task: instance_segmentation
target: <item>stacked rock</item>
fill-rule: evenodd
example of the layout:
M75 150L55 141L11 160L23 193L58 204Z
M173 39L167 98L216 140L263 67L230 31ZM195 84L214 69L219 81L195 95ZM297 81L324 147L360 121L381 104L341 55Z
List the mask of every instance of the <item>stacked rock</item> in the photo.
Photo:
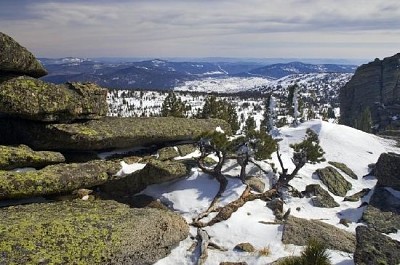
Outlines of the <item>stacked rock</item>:
M157 209L134 209L113 200L124 202L145 186L186 176L188 172L186 165L174 160L165 161L152 156L102 160L97 157L98 151L120 148L130 148L192 139L219 126L229 133L229 125L221 120L200 120L177 118L130 118L106 117L108 108L106 99L107 90L91 83L68 83L60 86L37 79L48 74L41 64L29 51L5 34L0 33L0 233L2 237L0 244L0 264L151 264L168 254L172 247L188 235L189 229L183 218L171 212ZM73 198L57 202L49 199L48 195L81 194L82 189L92 189L99 186L104 192L109 191L109 200L102 200L98 193L96 198L88 190L82 197L86 199ZM143 168L133 173L121 168L126 162L141 163ZM84 162L74 164L70 157L71 152L85 152Z

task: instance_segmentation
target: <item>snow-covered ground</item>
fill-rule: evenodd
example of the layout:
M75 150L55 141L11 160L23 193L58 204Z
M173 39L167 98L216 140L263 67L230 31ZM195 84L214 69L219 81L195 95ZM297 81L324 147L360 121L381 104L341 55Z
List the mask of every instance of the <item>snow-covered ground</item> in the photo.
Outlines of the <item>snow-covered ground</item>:
M249 264L267 264L281 257L299 254L302 248L294 245L285 245L281 242L282 232L282 225L267 225L259 222L274 222L274 215L261 199L247 203L236 212L227 220L204 228L211 237L211 241L227 249L225 252L218 250L209 249L206 264L213 265L225 261L237 262L245 261ZM285 166L289 167L290 172L292 150L288 145L301 141L307 128L311 128L319 134L320 144L326 153L325 158L329 161L342 162L348 165L358 176L358 181L345 176L348 181L352 183L353 187L348 196L365 188L373 188L377 181L373 177L361 178L368 173L368 164L375 163L382 152L393 151L400 152L391 142L355 129L318 120L313 120L302 124L295 128L285 127L280 129L281 136L280 149ZM141 193L153 196L170 206L172 210L181 215L190 223L194 217L207 209L218 189L218 182L205 174L195 167L187 178L159 185L151 185ZM291 215L308 219L320 219L341 229L355 233L355 228L361 223L356 223L361 216L364 207L358 208L362 202L344 202L343 198L331 194L341 206L333 208L318 208L311 205L309 198L298 198L286 197L284 210L291 208ZM157 265L178 264L196 264L199 253L189 250L195 241L196 228L191 227L191 236L184 240L172 251L170 255L156 263ZM219 204L224 205L239 197L245 188L239 179L234 177L239 175L239 168L235 161L230 161L224 169L224 173L235 178L229 178L229 184ZM300 171L298 176L290 183L301 192L308 184L317 183L324 187L323 183L312 174L316 169L328 166L327 161L319 164L307 164ZM335 251L330 251L332 264L349 265L354 264L352 260L352 254ZM245 253L232 250L236 245L244 242L250 242L257 250L268 249L270 254L265 256L254 253ZM259 176L269 187L270 179L256 167L248 167L248 174ZM348 228L338 223L341 218L346 218L353 221ZM277 154L273 154L270 161L278 165ZM266 171L271 169L268 164L260 162ZM398 233L390 236L399 240ZM361 200L369 200L370 194Z

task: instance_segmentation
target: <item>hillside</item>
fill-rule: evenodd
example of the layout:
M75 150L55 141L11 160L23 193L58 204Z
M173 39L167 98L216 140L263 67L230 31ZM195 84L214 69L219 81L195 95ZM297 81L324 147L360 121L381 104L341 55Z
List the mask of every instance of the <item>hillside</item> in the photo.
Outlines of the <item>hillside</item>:
M271 209L265 206L265 202L258 200L247 203L236 212L226 221L204 228L211 237L211 241L227 249L227 251L209 250L206 264L218 264L223 261L237 262L241 261L250 264L266 264L284 256L298 255L302 248L294 245L283 245L282 240L282 225L264 224L259 222L273 222L275 218ZM290 168L290 159L292 151L289 144L301 141L304 136L306 128L310 128L318 133L327 161L343 162L356 173L359 179L355 180L347 176L345 178L353 185L346 195L351 195L365 188L373 189L376 183L375 177L362 178L369 172L368 164L375 163L382 152L395 151L400 151L392 147L392 143L375 136L344 126L316 120L301 124L298 128L285 127L281 129L281 135L280 148L284 164ZM189 222L200 213L206 210L218 188L217 182L209 177L197 168L193 168L189 176L181 180L163 184L150 186L141 193L153 196L169 206L173 211L179 213ZM292 216L308 219L317 219L343 230L354 234L365 207L360 207L361 203L368 201L372 191L360 201L343 201L343 197L329 193L340 206L332 208L324 208L314 207L310 198L298 198L290 196L285 198L284 211L290 208ZM185 240L166 258L156 263L157 265L172 264L193 264L198 258L199 253L190 251L197 230L191 226L191 236ZM239 173L239 168L235 161L228 162L223 173L230 176L227 189L218 205L222 206L239 197L245 187L237 177ZM307 164L299 173L298 177L293 180L291 184L301 192L310 184L318 184L327 189L314 173L316 169L328 166L327 162L318 164ZM352 253L330 250L332 264L349 265L354 264ZM234 250L235 245L245 242L251 243L258 250L265 248L269 249L269 255L261 256L256 253L247 253ZM272 180L270 174L266 175L255 166L248 169L248 174L256 176L266 184L266 190L270 185ZM338 222L344 218L350 221L348 228ZM393 238L400 240L400 232L389 235ZM275 153L270 161L278 165ZM265 170L270 171L270 166L262 163Z

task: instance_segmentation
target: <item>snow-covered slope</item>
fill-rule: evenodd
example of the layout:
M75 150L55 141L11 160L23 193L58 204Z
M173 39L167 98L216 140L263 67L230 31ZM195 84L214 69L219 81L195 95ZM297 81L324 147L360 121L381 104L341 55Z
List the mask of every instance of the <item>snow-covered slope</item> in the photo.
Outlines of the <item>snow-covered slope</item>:
M300 254L301 247L281 244L282 225L264 225L259 221L274 222L274 216L271 210L265 206L265 202L257 200L245 204L227 220L208 227L204 228L211 237L211 241L227 249L227 251L209 250L209 255L205 264L218 264L223 261L229 261L234 262L245 261L249 264L267 264L281 257ZM301 141L307 128L312 128L319 136L321 145L326 153L325 158L329 161L342 162L348 165L358 176L358 180L345 177L354 186L348 195L359 191L363 188L373 188L377 181L372 177L362 178L368 171L368 164L376 162L379 156L383 152L400 150L394 147L392 142L358 130L344 126L317 120L313 120L302 124L296 128L284 127L280 130L281 135L280 148L285 166L289 167L289 171L293 168L290 161L292 150L288 145ZM184 217L189 223L200 213L206 210L218 189L218 182L201 172L198 168L194 168L187 178L165 184L149 186L143 193L158 198ZM318 219L353 233L364 208L358 208L362 202L344 202L342 197L332 195L340 206L333 208L318 208L311 205L309 198L298 198L286 197L284 209L292 208L291 215L308 219ZM169 256L159 261L156 265L177 264L196 264L199 253L189 250L195 241L196 229L192 226L191 231L193 238L189 237L173 250ZM238 179L239 169L235 161L229 161L225 168L224 173L234 177L229 179L229 184L219 204L224 205L239 197L245 187ZM299 178L296 178L290 183L301 192L307 184L317 183L324 187L320 180L313 174L316 169L328 166L327 161L316 165L307 164L298 174ZM261 256L256 253L248 253L233 251L234 246L244 242L248 242L254 245L258 250L266 248L271 252L268 256ZM332 264L349 265L353 264L352 254L335 251L330 251ZM266 175L255 167L248 169L248 174L259 176L269 186L271 174ZM353 221L348 228L338 223L340 218L346 218ZM276 154L274 154L269 162L273 162L278 165ZM266 163L260 162L267 171L271 170L270 166ZM362 200L370 200L368 195Z

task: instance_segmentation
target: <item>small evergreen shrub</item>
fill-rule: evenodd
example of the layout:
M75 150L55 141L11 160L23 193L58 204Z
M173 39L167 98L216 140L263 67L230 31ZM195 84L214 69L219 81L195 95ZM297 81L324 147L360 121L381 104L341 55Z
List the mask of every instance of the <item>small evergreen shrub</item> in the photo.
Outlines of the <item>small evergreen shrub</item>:
M294 256L285 258L278 263L278 265L332 265L327 249L326 245L322 242L314 239L308 241L306 248L302 251L301 256L296 257Z

